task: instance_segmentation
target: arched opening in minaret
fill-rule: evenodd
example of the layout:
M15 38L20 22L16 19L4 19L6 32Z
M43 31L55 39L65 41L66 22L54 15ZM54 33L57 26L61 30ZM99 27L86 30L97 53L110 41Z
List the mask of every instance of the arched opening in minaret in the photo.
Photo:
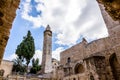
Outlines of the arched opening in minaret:
M120 65L118 61L115 53L111 55L109 60L111 68L113 75L114 79L116 80L120 80Z

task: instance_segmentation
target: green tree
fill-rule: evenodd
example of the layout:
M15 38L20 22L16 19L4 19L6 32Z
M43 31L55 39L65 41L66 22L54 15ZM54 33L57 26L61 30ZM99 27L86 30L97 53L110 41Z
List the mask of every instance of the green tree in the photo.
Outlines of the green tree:
M32 68L30 69L30 73L36 74L40 69L41 71L41 66L39 64L39 59L37 57L36 61L33 57L32 64Z
M18 58L22 60L22 63L25 59L26 63L26 69L28 69L28 66L32 57L33 57L35 53L35 49L34 40L32 36L30 31L29 30L27 34L24 38L23 36L23 40L20 44L20 45L17 46L16 53L18 57Z
M21 59L17 58L12 61L14 62L12 71L14 72L18 72L24 74L26 71L25 65L22 63Z

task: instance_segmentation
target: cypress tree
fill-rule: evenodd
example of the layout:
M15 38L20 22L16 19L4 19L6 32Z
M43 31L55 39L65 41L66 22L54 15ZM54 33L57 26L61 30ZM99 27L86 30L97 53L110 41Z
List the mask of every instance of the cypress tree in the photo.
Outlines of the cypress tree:
M29 30L27 34L24 38L23 36L23 40L20 44L20 45L17 46L16 53L19 59L21 59L23 62L25 59L26 63L26 67L27 65L26 69L28 69L28 66L32 57L33 57L35 53L35 49L34 40L32 36L30 31Z

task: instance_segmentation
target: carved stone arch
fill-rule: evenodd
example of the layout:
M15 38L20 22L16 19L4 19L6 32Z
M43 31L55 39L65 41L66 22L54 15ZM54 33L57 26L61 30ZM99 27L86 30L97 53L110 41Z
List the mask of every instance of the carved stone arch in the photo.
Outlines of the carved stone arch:
M84 64L77 63L74 68L74 72L75 74L84 73L85 69L83 65Z
M120 80L120 65L118 61L115 53L113 53L110 57L109 59L110 65L113 75L114 79L116 80Z

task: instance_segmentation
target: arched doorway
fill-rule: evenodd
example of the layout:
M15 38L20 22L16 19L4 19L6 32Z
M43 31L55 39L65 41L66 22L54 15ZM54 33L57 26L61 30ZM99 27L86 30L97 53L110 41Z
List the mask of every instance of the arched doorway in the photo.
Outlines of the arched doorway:
M74 67L75 74L83 73L85 70L83 65L81 64L76 64L75 69Z
M120 64L119 64L115 53L111 55L109 60L112 72L115 79L116 80L120 80Z

